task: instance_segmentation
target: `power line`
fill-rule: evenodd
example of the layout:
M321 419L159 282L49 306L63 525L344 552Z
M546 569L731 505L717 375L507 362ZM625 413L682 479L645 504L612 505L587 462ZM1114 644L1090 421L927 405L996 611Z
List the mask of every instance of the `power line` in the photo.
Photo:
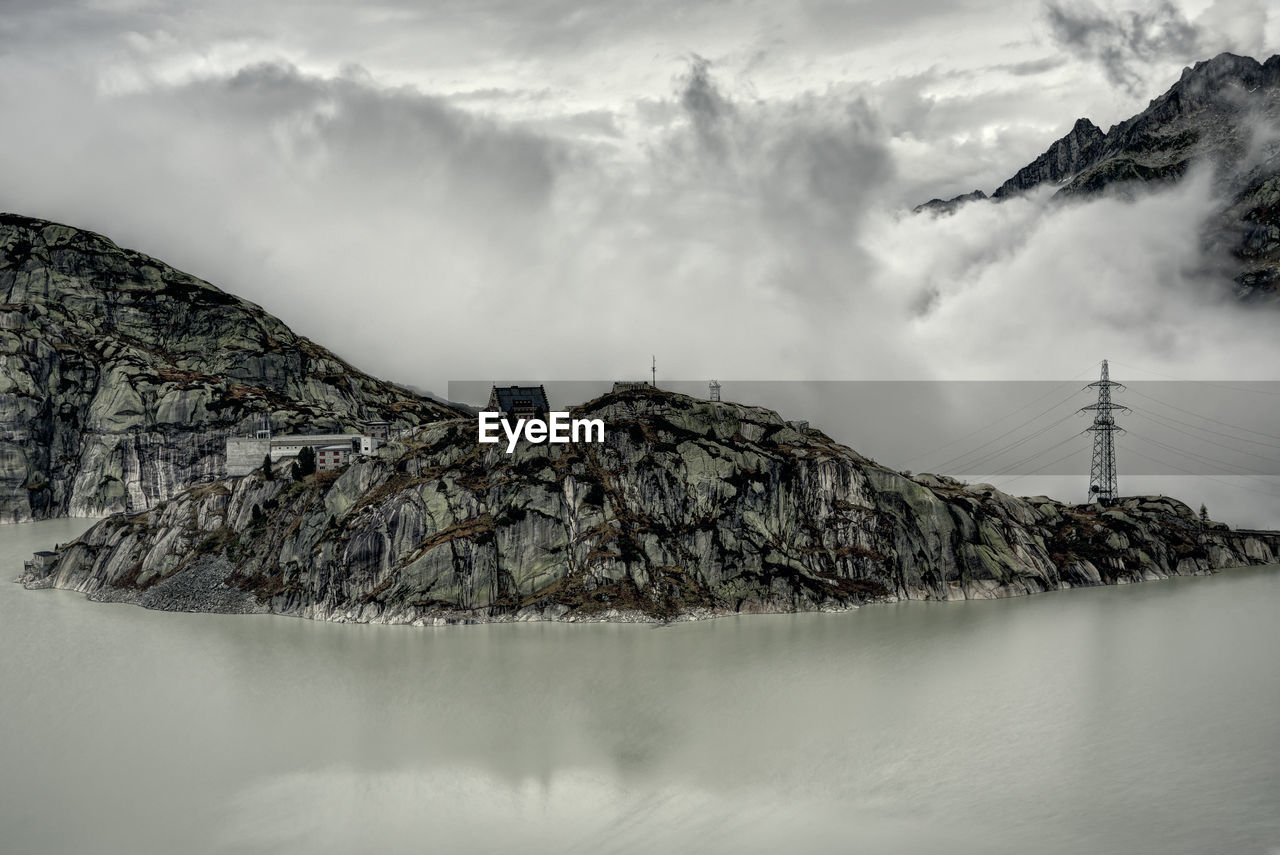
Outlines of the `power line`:
M1271 439L1280 440L1280 436L1273 435L1226 423L1168 403L1134 390L1129 391L1162 406L1223 426ZM1258 442L1244 437L1232 437L1226 434L1221 434L1230 438L1248 442ZM1211 430L1192 425L1186 425L1198 429ZM1280 446L1273 446L1267 443L1257 443L1279 448ZM1187 423L1178 422L1182 425Z
M1273 396L1280 396L1280 391L1259 390L1227 385L1219 382L1203 380L1190 380L1159 372L1120 363L1114 363L1124 367L1172 380L1183 382L1201 383L1209 386L1236 391ZM1272 381L1257 381L1261 382L1274 382Z
M1079 453L1081 449L1073 449L1066 454L1029 472L1014 477L1003 482L1006 485L1012 484L1022 479L1038 473L1070 457ZM1074 435L1071 439L1075 439Z
M1246 476L1254 474L1243 467L1178 447L1131 431L1132 435L1164 449L1206 464L1222 466L1232 469L1238 470L1238 474Z
M963 464L965 471L974 472L976 467L980 467L1013 449L1041 436L1072 417L1076 414L1071 412L1054 422L1021 439L1006 446L1002 446Z
M995 443L1033 423L1070 400L1077 393L1074 392L1066 398L1057 402L1047 409L1009 430L966 452L940 464L932 468L936 471L941 471L957 463L961 460ZM970 466L970 462L963 465Z
M1241 485L1233 484L1211 476L1195 473L1171 463L1153 458L1134 449L1127 449L1127 452L1152 462L1178 470L1193 477L1203 478L1236 489L1243 490L1272 498L1280 498L1280 493L1268 492L1257 490Z
M1168 423L1164 417L1146 410L1139 410L1158 424L1168 429L1210 445L1237 453L1253 457L1268 462L1275 462L1274 458L1258 454L1231 446L1200 436L1185 431ZM1179 424L1187 424L1176 420L1169 420ZM1193 425L1185 425L1194 429ZM1267 446L1279 448L1280 446Z
M1050 396L1065 387L1078 381L1079 377L1092 369L1092 365L1070 379L1055 386L1036 398L1021 405L1008 413L973 431L916 456L907 461L908 466L940 451L988 430L1008 418ZM974 449L959 456L962 457L978 449Z
M1078 438L1084 432L1077 432L1057 443L992 473L993 476L1003 475L1013 471L1022 465L1032 461L1041 456L1053 451L1070 442ZM1068 456L1077 452L1072 451Z

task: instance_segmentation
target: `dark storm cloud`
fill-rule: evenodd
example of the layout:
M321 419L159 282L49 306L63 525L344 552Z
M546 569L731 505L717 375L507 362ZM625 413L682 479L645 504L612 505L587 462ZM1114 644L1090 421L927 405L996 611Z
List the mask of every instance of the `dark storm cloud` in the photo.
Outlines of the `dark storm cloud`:
M667 155L680 157L679 148L692 141L695 145L684 150L704 160L721 173L762 188L765 197L787 217L796 215L793 205L819 206L844 213L846 223L855 218L893 177L894 168L888 149L889 132L866 99L851 94L827 99L807 96L784 103L767 104L756 99L740 101L726 93L712 75L712 63L696 54L689 59L687 71L679 77L676 101L691 133L672 136Z
M1008 64L1000 64L993 66L991 70L1004 71L1016 76L1031 76L1040 75L1060 68L1066 64L1067 60L1061 57L1046 57L1038 59Z
M679 96L679 104L691 121L700 149L716 157L725 157L727 125L735 117L732 103L720 93L711 78L709 60L695 54L690 58L688 72L683 78Z
M378 87L362 68L349 67L342 76L327 78L302 73L291 64L259 63L239 71L226 80L199 80L181 87L170 95L177 100L221 108L225 120L258 129L275 125L275 138L295 162L325 156L336 177L360 172L365 180L372 173L408 191L430 191L481 203L500 199L504 207L538 208L547 203L555 177L558 148L550 140L457 109L447 100L404 87Z
M1161 2L1144 11L1117 11L1105 10L1088 2L1064 3L1051 0L1043 6L1051 35L1057 43L1076 55L1099 63L1110 82L1136 94L1145 80L1140 66L1159 60L1170 60L1180 63L1193 61L1199 57L1204 40L1203 32L1171 2Z
M928 223L901 215L924 198L994 186L1045 148L1083 109L1078 60L1037 56L1033 45L955 58L988 33L990 3L797 3L783 9L757 2L605 15L608 8L552 3L276 4L264 8L230 0L200 9L161 2L94 6L84 27L25 42L21 59L1 60L0 113L17 132L0 136L0 206L95 228L245 295L376 372L431 388L452 377L520 372L552 376L620 375L653 352L688 376L886 376L1052 371L1067 348L1040 339L1093 335L1089 348L1132 339L1106 325L1111 291L1127 294L1126 319L1161 306L1149 325L1166 339L1200 320L1203 306L1146 288L1165 257L1182 258L1180 221L1201 215L1202 197L1173 195L1157 206L1089 208L1097 217L1053 211L1032 199ZM1060 270L1060 260L1115 237L1115 250L1087 281ZM1021 349L1047 354L1039 364L1009 363ZM897 38L907 53L863 55ZM1251 334L1232 337L1236 350L1256 345ZM1260 346L1239 364L1263 364ZM1007 46L1008 28L988 38Z
M724 274L743 264L745 269L730 274L723 286L731 290L735 280L774 295L804 322L822 324L832 308L846 304L862 290L848 272L864 268L868 262L857 239L865 219L880 207L896 175L887 130L867 101L851 95L807 96L785 101L768 101L724 88L707 59L694 55L678 79L673 99L676 114L649 153L656 198L662 197L674 232L700 236L725 254Z

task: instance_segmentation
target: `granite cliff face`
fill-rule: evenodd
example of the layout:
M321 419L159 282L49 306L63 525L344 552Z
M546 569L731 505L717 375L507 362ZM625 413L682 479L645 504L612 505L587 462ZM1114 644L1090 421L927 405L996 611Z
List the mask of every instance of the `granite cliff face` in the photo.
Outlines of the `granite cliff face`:
M1262 62L1225 53L1184 70L1179 80L1141 113L1103 132L1087 119L1078 119L1071 131L997 189L990 197L1000 201L1048 183L1057 187L1056 198L1086 197L1137 185L1179 180L1192 167L1201 163L1214 170L1217 191L1224 204L1205 228L1205 247L1211 256L1223 261L1237 284L1240 298L1280 301L1280 54ZM972 193L949 200L932 200L917 208L943 214L979 197Z
M1020 193L1044 183L1060 183L1079 174L1082 170L1096 161L1105 147L1107 136L1089 120L1083 118L1077 120L1071 131L1065 136L1053 143L1048 150L1018 172L992 193L992 198L1002 198Z
M1045 498L1021 499L936 476L910 477L888 470L815 431L760 408L697 400L650 389L604 395L576 413L603 419L608 429L603 445L520 445L512 455L477 443L474 418L444 422L419 430L415 439L334 473L320 473L301 482L255 474L190 489L148 512L107 518L75 542L30 564L23 580L27 586L75 589L92 597L174 610L268 612L331 620L416 623L525 619L671 619L721 614L845 608L867 600L983 598L1207 572L1226 566L1273 562L1280 556L1280 534L1244 534L1201 523L1186 506L1167 498L1132 498L1115 507L1065 506Z
M2 523L67 514L92 516L147 508L194 482L222 474L226 433L245 431L269 408L276 429L336 430L375 417L408 427L460 414L456 410L368 376L288 328L260 308L142 254L119 248L103 236L39 220L4 213L0 218L0 516Z

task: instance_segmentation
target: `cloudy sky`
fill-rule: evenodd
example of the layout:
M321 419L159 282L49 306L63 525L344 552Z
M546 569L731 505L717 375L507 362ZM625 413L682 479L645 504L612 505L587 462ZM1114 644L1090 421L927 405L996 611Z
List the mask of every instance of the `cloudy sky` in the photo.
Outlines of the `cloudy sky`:
M1209 182L1194 178L1142 199L1055 209L1042 194L937 219L909 213L922 200L995 187L1085 116L1105 128L1137 112L1175 81L1183 67L1224 50L1265 58L1280 46L1280 16L1260 0L1136 3L903 0L753 0L572 3L567 0L443 0L436 2L89 0L5 0L0 18L0 208L94 229L254 301L373 374L443 392L452 379L641 377L656 352L660 378L1061 380L1089 372L1104 357L1178 378L1280 379L1272 313L1240 310L1190 275L1197 225L1214 204Z

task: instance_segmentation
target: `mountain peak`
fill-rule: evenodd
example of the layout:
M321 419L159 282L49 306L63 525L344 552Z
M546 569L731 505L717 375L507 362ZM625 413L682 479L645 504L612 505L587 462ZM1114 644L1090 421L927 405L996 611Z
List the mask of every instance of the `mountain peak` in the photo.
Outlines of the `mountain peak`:
M1223 52L1210 59L1198 61L1193 65L1184 68L1179 80L1179 84L1194 76L1205 78L1221 79L1225 77L1242 77L1260 72L1265 68L1264 64L1251 57L1237 55L1229 52Z
M1280 123L1280 54L1263 61L1225 52L1184 69L1179 79L1142 111L1104 132L1086 118L1077 119L1070 131L991 194L997 202L1049 182L1057 187L1056 197L1086 197L1121 187L1179 181L1195 163L1212 164L1220 195L1227 200L1206 231L1206 244L1236 271L1237 296L1268 301L1280 299L1280 208L1274 201L1274 184L1279 174L1275 157L1262 163L1249 161L1259 123ZM942 214L978 197L972 194L947 201L934 200L916 208Z
M1201 61L1184 69L1178 81L1163 94L1151 101L1146 111L1135 119L1145 116L1163 121L1208 107L1231 110L1241 107L1241 94L1274 87L1280 84L1280 56L1273 57L1264 64L1253 58L1224 52L1208 60Z
M992 194L992 198L1000 199L1023 192L1045 182L1060 183L1072 177L1094 161L1102 149L1107 135L1088 118L1079 118L1067 134L1052 144L1049 149L1003 184Z

